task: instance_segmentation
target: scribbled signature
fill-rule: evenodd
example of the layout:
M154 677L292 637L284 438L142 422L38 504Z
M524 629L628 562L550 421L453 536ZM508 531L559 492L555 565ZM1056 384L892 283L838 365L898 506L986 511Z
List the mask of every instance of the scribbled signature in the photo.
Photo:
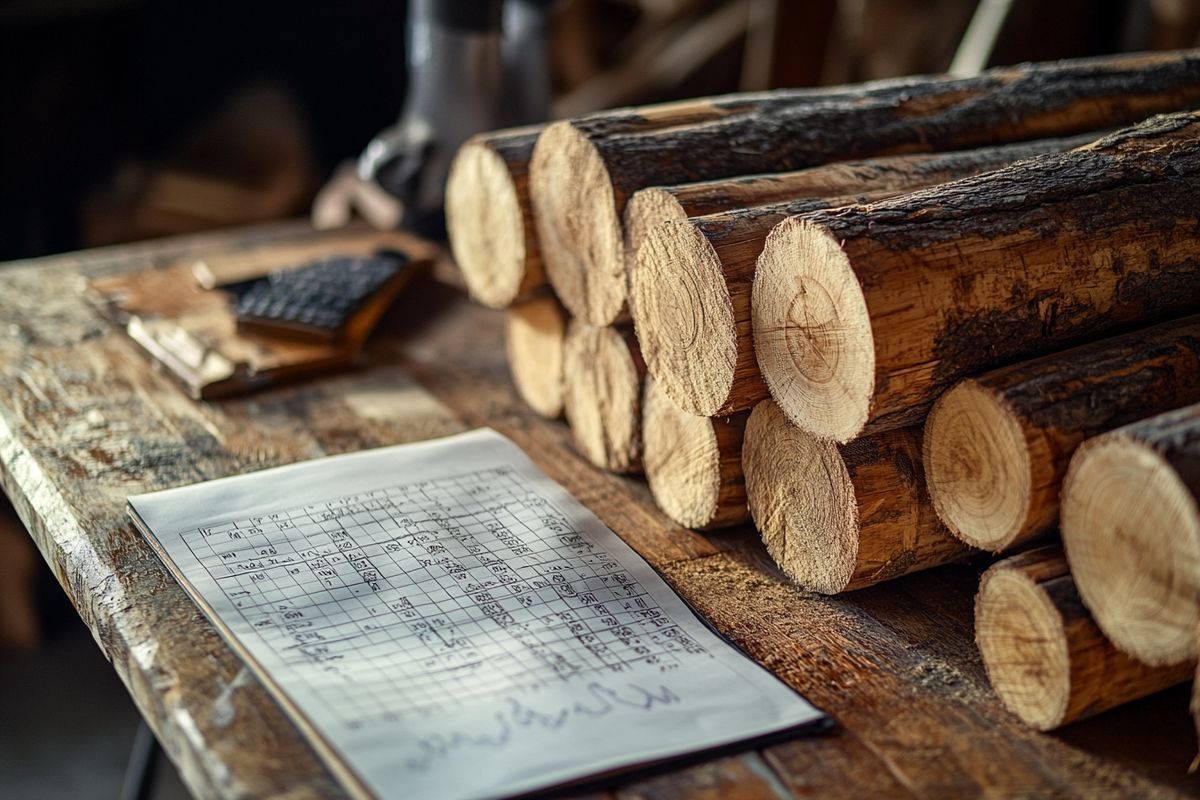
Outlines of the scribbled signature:
M417 742L418 753L405 762L409 769L424 772L456 751L472 748L499 749L508 745L519 732L526 729L559 730L575 719L598 719L622 709L649 711L658 706L680 703L682 699L666 686L660 685L656 692L630 682L623 690L614 689L593 680L583 691L583 696L572 703L552 710L538 710L513 697L504 698L502 709L494 714L495 729L486 732L453 731L425 736Z

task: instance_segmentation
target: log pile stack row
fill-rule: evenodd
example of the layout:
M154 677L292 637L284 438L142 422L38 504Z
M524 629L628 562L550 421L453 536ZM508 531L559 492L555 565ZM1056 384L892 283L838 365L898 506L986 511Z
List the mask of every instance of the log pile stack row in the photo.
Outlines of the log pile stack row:
M460 150L447 187L447 217L454 254L475 300L508 311L508 355L516 389L540 415L567 417L580 451L594 464L619 473L645 472L659 507L683 526L704 529L754 521L772 558L802 587L827 594L857 589L984 551L999 553L1062 540L999 562L984 575L977 603L977 637L992 682L1007 705L1032 724L1047 729L1178 682L1194 670L1200 602L1200 408L1176 410L1200 401L1200 316L1200 245L1200 113L1200 51L1037 64L994 70L973 78L923 77L845 87L738 95L601 113L539 127L481 135Z

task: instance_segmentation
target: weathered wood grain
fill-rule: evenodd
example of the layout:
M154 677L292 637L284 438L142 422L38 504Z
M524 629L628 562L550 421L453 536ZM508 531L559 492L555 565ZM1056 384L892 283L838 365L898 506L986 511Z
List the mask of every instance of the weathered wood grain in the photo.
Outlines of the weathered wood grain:
M369 364L358 372L220 403L195 403L150 368L138 350L71 291L80 275L169 265L184 257L312 236L296 226L239 232L46 260L0 270L0 309L12 335L0 338L0 480L51 568L197 797L339 797L344 794L272 700L241 665L123 517L125 495L327 454L407 441L487 423L509 436L652 563L717 629L837 718L840 731L695 765L614 780L613 792L625 797L783 796L935 796L979 793L1068 796L1173 796L1196 788L1183 773L1194 743L1173 738L1156 749L1155 763L1129 755L1121 767L1079 745L1023 729L991 697L971 645L970 598L977 573L969 568L941 570L837 599L801 593L778 573L749 529L733 528L706 535L673 526L655 509L645 484L593 469L574 451L565 425L538 419L516 398L502 354L502 315L468 305L457 292L431 284L399 302L368 349ZM1127 752L1125 731L1106 729L1103 716L1080 727L1111 752ZM1146 731L1162 725L1162 711L1137 723Z

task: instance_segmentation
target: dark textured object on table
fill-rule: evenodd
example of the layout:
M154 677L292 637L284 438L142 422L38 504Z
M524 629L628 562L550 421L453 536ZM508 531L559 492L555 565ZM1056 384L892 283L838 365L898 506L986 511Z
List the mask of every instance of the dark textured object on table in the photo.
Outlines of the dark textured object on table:
M237 296L235 307L239 329L255 333L287 336L319 341L344 340L350 332L364 326L354 324L360 315L371 317L365 327L368 332L375 320L409 276L411 269L409 258L402 253L388 251L365 257L339 256L324 258L294 269L281 270L238 287L231 287Z

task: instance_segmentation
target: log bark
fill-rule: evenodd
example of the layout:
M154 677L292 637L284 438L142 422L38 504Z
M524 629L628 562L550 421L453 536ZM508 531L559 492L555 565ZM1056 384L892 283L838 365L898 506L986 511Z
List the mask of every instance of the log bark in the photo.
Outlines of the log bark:
M530 168L531 195L548 278L571 313L595 324L607 324L620 317L625 304L625 262L621 220L628 199L640 188L759 173L788 171L837 160L906 152L927 152L1069 134L1134 122L1154 112L1182 108L1200 98L1200 58L1192 50L1169 54L1120 56L995 69L971 78L923 77L822 90L796 90L708 99L651 110L634 109L550 125L535 146Z
M954 382L971 374L1195 310L1200 294L1200 114L1161 116L1077 150L1030 159L1003 169L863 207L807 214L780 223L768 238L754 278L752 307L755 354L772 395L793 421L816 434L847 442L865 430L909 425L923 418L933 400Z
M1060 546L1054 545L1025 552L996 563L983 574L975 604L975 636L989 680L1004 705L1028 724L1040 730L1050 730L1146 696L1190 679L1195 669L1191 663L1162 667L1148 666L1119 651L1105 637L1081 601Z
M641 471L641 399L645 369L632 329L628 327L596 327L573 319L568 326L564 349L564 410L576 444L582 454L594 465L614 472L630 473Z
M645 188L636 192L627 204L623 218L627 269L631 270L637 263L640 247L649 231L665 220L678 221L754 206L783 203L804 198L838 196L879 189L911 190L955 179L1049 152L1058 152L1087 144L1099 137L1099 132L943 153L923 153L839 162L788 172L740 176L690 183Z
M789 216L822 209L873 201L1002 167L1019 160L1086 144L1096 137L1089 135L930 155L900 156L827 165L780 176L758 176L726 182L646 189L636 195L629 208L627 231L630 241L640 236L637 259L630 274L630 304L644 357L650 371L676 403L689 412L708 416L750 409L769 395L754 356L751 328L751 289L756 262L771 228ZM768 194L783 185L792 196L782 202L749 203ZM638 232L641 225L652 225L644 234Z
M749 414L745 412L722 417L697 416L681 409L658 387L656 381L647 379L643 399L643 458L645 474L656 503L672 520L686 527L698 529L712 529L746 522L749 518L741 460L741 451L745 426Z
M998 552L1011 549L1052 531L1058 523L1060 486L1072 454L1085 439L1148 416L1200 401L1200 317L1189 317L996 370L959 383L936 402L925 424L924 459L927 482L935 510L953 533L971 546Z
M539 125L480 134L473 137L461 146L451 166L446 185L445 207L448 236L452 251L472 298L491 308L504 308L545 284L545 277L530 205L528 182L528 165L537 137L546 126Z
M1200 618L1200 509L1200 403L1128 425L1085 442L1073 457L1062 490L1061 532L1071 568L1081 596L1103 631L1117 647L1146 663L1156 665L1178 664L1196 658L1196 628Z
M567 321L566 313L554 296L547 293L542 296L510 306L506 313L506 346L509 368L518 394L536 413L547 418L557 418L563 414L563 355Z
M747 423L743 448L743 464L749 508L770 555L791 578L806 589L831 594L857 589L956 560L969 551L942 526L929 502L920 461L920 426L893 430L842 445L812 436L791 424L775 403L769 400L756 406Z

